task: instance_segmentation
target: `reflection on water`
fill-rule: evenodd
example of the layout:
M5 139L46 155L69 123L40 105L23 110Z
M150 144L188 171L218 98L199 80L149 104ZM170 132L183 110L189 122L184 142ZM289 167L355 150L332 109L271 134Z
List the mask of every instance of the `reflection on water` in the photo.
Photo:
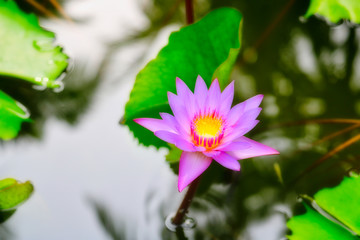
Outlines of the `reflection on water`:
M165 228L164 221L168 214L175 211L183 196L176 191L176 177L164 161L165 150L140 147L127 128L118 125L137 71L166 43L170 30L177 27L172 23L183 24L184 14L181 1L156 0L145 3L130 1L63 1L64 8L75 21L43 20L45 27L56 32L58 42L72 58L72 67L64 78L65 89L57 94L50 90L36 91L26 83L13 79L1 79L1 88L26 106L30 111L34 122L23 126L23 132L18 140L2 144L0 173L3 178L9 176L24 180L30 179L35 184L35 193L0 230L1 234L7 234L3 239L38 239L266 239L281 239L287 232L285 224L291 213L298 211L297 195L301 193L312 194L322 187L335 185L349 169L359 169L357 146L350 147L305 174L301 175L311 164L333 148L352 136L357 129L317 145L310 144L347 126L336 124L304 124L295 126L273 125L275 124L313 118L358 118L360 79L359 29L346 23L330 27L324 21L314 18L300 22L299 17L304 14L308 3L297 1L269 3L265 1L198 1L196 6L198 19L210 10L225 5L239 8L244 16L243 49L232 78L236 80L236 103L257 93L265 93L261 123L251 137L281 151L280 156L242 160L242 171L238 173L218 169L214 163L204 176L198 194L188 216L196 218L197 226L194 230L172 233ZM217 183L210 187L207 183L215 179Z

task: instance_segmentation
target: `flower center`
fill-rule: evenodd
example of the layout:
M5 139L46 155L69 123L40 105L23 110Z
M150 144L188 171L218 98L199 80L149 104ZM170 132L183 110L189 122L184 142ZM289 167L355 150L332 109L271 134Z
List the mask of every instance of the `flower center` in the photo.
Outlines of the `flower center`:
M218 146L223 136L223 120L217 113L213 112L212 114L201 115L195 115L191 125L191 134L193 139L193 143L197 146L205 147L208 151Z

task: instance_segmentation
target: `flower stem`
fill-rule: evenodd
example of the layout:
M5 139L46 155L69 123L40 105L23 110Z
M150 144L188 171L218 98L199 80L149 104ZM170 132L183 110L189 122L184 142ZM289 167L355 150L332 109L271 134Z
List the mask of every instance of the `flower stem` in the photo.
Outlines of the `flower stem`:
M191 0L185 0L185 4L186 16L186 20L188 25L194 23L194 16L193 1Z
M200 176L196 179L190 184L186 194L177 211L174 217L171 221L174 225L179 226L182 224L186 213L187 213L188 209L189 208L196 191L198 185L200 180ZM185 0L186 21L188 25L194 23L194 16L193 1L191 0Z
M190 184L186 194L177 211L173 219L172 218L172 223L177 226L180 226L183 222L184 217L187 212L190 205L197 189L198 185L200 181L200 176L196 179Z

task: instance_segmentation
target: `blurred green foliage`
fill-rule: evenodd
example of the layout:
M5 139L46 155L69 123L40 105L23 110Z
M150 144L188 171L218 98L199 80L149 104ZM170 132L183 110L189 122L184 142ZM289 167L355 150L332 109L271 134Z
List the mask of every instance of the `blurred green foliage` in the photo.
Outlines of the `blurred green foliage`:
M304 17L308 17L315 14L318 14L325 17L331 21L331 22L336 23L342 19L346 19L354 22L360 24L360 2L356 0L311 0L310 5Z

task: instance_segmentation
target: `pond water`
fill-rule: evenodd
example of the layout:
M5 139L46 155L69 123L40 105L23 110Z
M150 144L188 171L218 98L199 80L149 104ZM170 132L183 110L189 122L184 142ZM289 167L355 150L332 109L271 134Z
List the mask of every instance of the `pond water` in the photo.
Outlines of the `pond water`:
M74 21L42 18L41 25L57 34L57 42L71 58L70 68L64 79L65 89L57 94L50 90L25 92L17 99L30 109L34 122L25 126L22 135L16 140L2 143L0 154L0 174L2 178L11 177L24 181L29 180L35 185L35 192L1 228L1 239L27 240L102 239L185 239L165 229L164 218L176 210L184 194L177 191L177 177L165 161L167 150L141 146L127 127L119 124L137 72L166 44L169 34L181 26L182 10L176 11L170 20L158 28L150 13L152 8L161 17L169 5L157 0L152 4L140 1L90 0L63 2L64 9ZM257 93L264 93L263 111L259 118L262 123L253 134L254 138L279 150L280 156L243 160L241 173L226 173L226 177L196 198L189 215L195 218L198 226L184 234L190 239L285 239L287 219L301 208L297 197L299 193L312 194L323 187L337 184L349 170L359 169L357 162L340 161L358 155L354 146L298 180L294 180L312 163L348 136L312 147L311 143L339 129L343 126L303 125L292 127L274 127L274 124L314 118L359 118L360 65L359 48L360 30L345 23L330 27L320 19L312 18L305 22L299 20L308 4L294 1L285 14L281 13L287 3L280 1L271 6L261 1L250 3L226 1L200 1L198 17L221 5L239 8L244 15L243 51L232 76L237 82L237 103ZM147 37L122 41L144 29L150 29ZM17 90L5 83L3 87L16 94ZM19 93L30 86L18 84Z
M77 89L77 85L86 84L91 81L97 81L97 89L92 91L82 90L90 95L84 99L76 99L75 101L88 101L89 106L81 112L75 124L69 124L51 114L53 106L40 106L40 111L50 108L43 124L42 135L38 140L27 136L17 141L4 144L1 153L1 175L24 180L31 180L35 187L35 193L27 203L5 224L15 239L108 239L97 218L95 206L105 206L117 222L119 229L127 227L131 228L130 238L146 239L147 234L156 235L156 230L162 227L158 222L149 224L146 218L146 207L150 204L157 206L163 197L158 194L159 198L152 203L148 201L149 195L161 190L170 193L170 186L176 184L176 178L163 160L165 150L146 149L138 146L137 142L126 127L120 127L118 123L124 111L124 106L128 98L136 72L140 68L140 63L124 77L121 74L125 65L130 65L125 61L138 54L136 48L119 53L121 59L115 59L108 67L116 70L102 76L100 80L91 80L100 67L101 60L105 54L105 42L125 34L127 28L146 23L137 3L130 1L118 3L117 1L93 1L77 3L75 1L66 3L69 14L92 21L84 25L55 20L42 22L44 26L57 33L57 41L71 57L72 66L64 81L69 88ZM77 68L85 68L80 79L76 72ZM59 108L67 108L71 103L65 103ZM38 92L40 97L46 93ZM61 113L62 109L56 109Z

